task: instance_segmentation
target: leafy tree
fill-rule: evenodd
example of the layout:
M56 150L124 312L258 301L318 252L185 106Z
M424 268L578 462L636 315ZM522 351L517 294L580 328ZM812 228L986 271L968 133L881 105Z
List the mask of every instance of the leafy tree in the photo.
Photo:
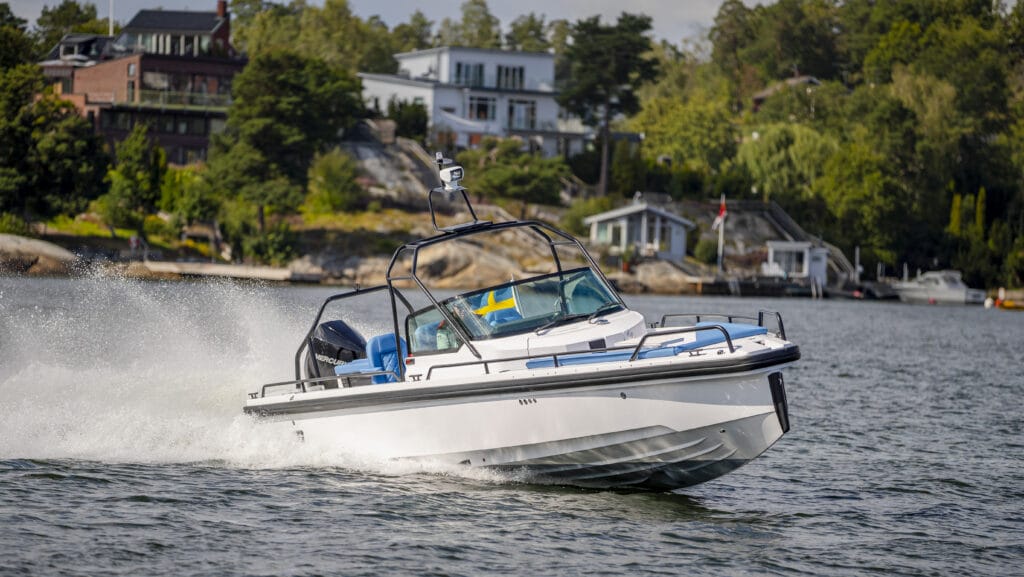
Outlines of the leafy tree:
M408 22L397 25L391 31L394 47L401 52L405 52L425 49L431 47L433 24L418 8L410 17Z
M0 72L0 211L16 211L25 216L46 216L79 210L100 193L108 161L99 139L88 122L79 116L72 104L57 99L43 90L44 83L41 71L36 65L24 64Z
M646 166L641 155L640 145L632 143L626 140L618 140L615 145L610 177L611 191L620 195L627 196L646 190Z
M393 98L388 103L387 116L396 122L396 131L397 135L421 141L426 138L428 130L428 114L424 104L415 102L399 101Z
M561 225L568 231L576 235L582 236L588 234L588 228L583 222L586 217L603 212L611 210L614 206L614 199L610 196L603 197L594 197L587 199L576 199L562 216Z
M316 156L309 170L308 191L302 210L308 215L327 214L351 210L357 208L363 199L363 188L357 183L358 169L356 162L337 147Z
M0 70L9 69L21 64L31 63L31 56L35 48L33 41L22 29L14 26L2 25L0 29Z
M15 15L11 10L8 2L0 2L0 27L12 27L24 31L27 24L27 21Z
M733 88L731 94L736 111L742 108L742 98L752 93L754 89L750 85L749 78L752 68L745 60L743 53L745 48L753 41L753 31L754 25L752 11L740 0L725 0L720 7L708 36L712 45L712 62L723 71L730 80Z
M458 162L468 168L467 187L484 196L495 198L508 198L522 203L521 216L525 216L527 203L555 204L559 202L560 179L570 174L568 168L560 157L546 158L523 151L523 142L517 138L500 139L489 137L484 139L479 147L461 152L457 157Z
M839 148L839 144L831 137L819 133L813 129L799 124L774 124L760 127L739 148L735 161L751 178L755 193L765 201L772 200L776 201L799 221L815 225L811 230L825 225L821 218L818 198L825 198L817 184L826 165Z
M505 46L510 50L530 52L547 52L551 47L551 43L547 37L547 27L544 15L538 16L531 12L527 15L520 16L511 23L509 31L505 36Z
M642 84L656 78L658 74L657 63L646 56L652 46L646 34L651 28L651 17L623 13L615 25L602 25L598 16L578 21L573 27L573 43L566 48L566 57L571 64L570 78L559 97L560 104L592 126L600 126L602 145L602 160L598 191L602 195L608 191L607 181L609 149L608 145L611 119L618 114L634 114L640 106L635 92Z
M497 49L501 47L500 22L497 17L492 15L487 4L486 0L467 0L461 5L462 17L458 30L460 35L460 41L457 45L471 47Z
M37 34L39 39L39 52L44 53L50 50L67 34L74 32L80 32L106 34L108 30L107 21L97 19L97 10L95 4L89 3L80 4L75 0L63 0L60 4L52 8L44 6L36 23Z
M26 21L13 14L8 3L4 2L0 4L0 70L11 68L20 64L29 63L35 47L31 38L26 32Z
M351 74L330 66L323 61L286 52L256 55L241 73L235 77L233 85L233 102L228 114L227 140L247 145L268 164L255 173L264 175L277 174L301 188L305 187L307 169L315 154L333 144L343 130L351 126L357 114L361 114L361 103L358 93L358 82Z
M107 174L111 189L97 201L97 207L103 219L112 230L116 227L133 228L143 233L142 225L146 214L154 213L161 194L161 185L167 168L165 154L162 148L155 144L147 135L148 129L145 124L137 124L126 138L117 144L115 150L116 163Z
M735 155L736 149L737 133L731 121L731 116L728 102L724 100L714 101L682 101L677 98L661 97L648 102L643 110L628 122L630 128L645 135L644 152L651 158L669 158L673 165L681 166L687 164L707 174L717 171L724 162Z
M207 221L215 219L220 208L220 203L212 188L201 169L194 166L169 167L164 176L161 186L160 209L173 215L180 224L188 224L200 221Z
M814 191L827 201L834 223L830 230L835 239L848 248L859 243L864 249L863 254L868 262L874 259L892 263L903 247L899 246L898 241L904 228L901 224L908 208L899 201L906 196L900 193L898 181L887 173L885 158L861 144L842 145L824 164L823 173L813 184Z

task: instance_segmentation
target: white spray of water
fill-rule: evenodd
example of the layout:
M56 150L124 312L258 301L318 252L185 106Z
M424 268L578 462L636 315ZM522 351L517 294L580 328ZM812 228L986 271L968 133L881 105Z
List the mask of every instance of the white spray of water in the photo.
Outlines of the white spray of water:
M224 283L159 283L91 276L76 279L40 279L0 278L0 459L81 459L108 462L159 463L217 462L239 467L339 466L394 475L423 472L467 474L466 470L413 462L390 462L344 451L325 453L241 414L246 394L264 383L291 379L294 372L294 352L311 319L311 311L327 293ZM493 473L471 472L472 477L485 480L502 480Z

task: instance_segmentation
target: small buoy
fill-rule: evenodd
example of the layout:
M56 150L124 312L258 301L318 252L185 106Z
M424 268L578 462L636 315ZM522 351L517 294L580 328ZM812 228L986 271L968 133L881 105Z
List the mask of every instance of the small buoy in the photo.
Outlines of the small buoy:
M990 309L994 307L995 306L995 302L991 297L987 297L984 302L984 308L986 309Z

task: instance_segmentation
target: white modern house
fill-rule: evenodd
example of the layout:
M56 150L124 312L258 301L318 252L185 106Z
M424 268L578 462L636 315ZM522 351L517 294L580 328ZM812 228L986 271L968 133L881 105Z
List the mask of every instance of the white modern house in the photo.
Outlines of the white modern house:
M625 253L631 245L638 255L679 262L685 259L687 231L696 227L692 221L662 208L642 201L639 194L637 199L631 204L585 218L584 223L590 226L590 242L595 245L609 246L613 253Z
M815 284L820 287L826 284L827 267L829 254L828 248L813 245L809 242L801 241L767 241L768 254L766 262L762 264L762 274L767 277L774 277L790 279L803 279Z
M454 147L467 148L477 145L485 136L520 137L533 149L543 151L544 155L575 154L582 150L585 136L578 121L562 120L554 86L554 55L547 53L518 52L462 47L440 47L394 55L399 64L398 75L361 73L364 99L368 108L385 111L390 100L424 104L428 113L431 133L440 141Z

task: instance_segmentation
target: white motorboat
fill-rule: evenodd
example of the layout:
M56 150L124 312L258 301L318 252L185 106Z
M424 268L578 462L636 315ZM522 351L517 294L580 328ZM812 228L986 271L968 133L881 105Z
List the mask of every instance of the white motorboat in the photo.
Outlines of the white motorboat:
M384 459L413 459L455 466L491 468L510 472L515 479L597 487L638 487L665 490L688 486L718 477L756 458L789 430L789 416L782 371L800 358L799 348L786 339L781 315L762 311L756 317L698 314L667 315L653 324L628 308L577 238L538 221L485 222L478 219L461 185L462 168L448 165L438 156L443 185L428 197L437 235L401 246L390 261L385 284L326 298L295 357L296 380L266 385L249 396L244 412L327 449L369 454ZM427 285L424 255L441 246L507 246L528 241L542 245L547 262L531 262L526 277L445 297ZM324 320L325 310L340 306L356 311L385 306L392 313L389 326L365 337L344 319ZM472 220L452 227L438 228L433 199L443 194L464 203Z
M944 304L983 304L987 294L982 290L969 288L962 279L961 272L954 270L942 270L940 271L929 271L918 275L915 279L892 283L892 287L897 293L901 301L911 303Z

